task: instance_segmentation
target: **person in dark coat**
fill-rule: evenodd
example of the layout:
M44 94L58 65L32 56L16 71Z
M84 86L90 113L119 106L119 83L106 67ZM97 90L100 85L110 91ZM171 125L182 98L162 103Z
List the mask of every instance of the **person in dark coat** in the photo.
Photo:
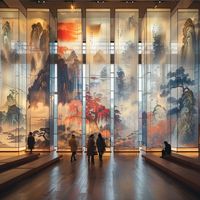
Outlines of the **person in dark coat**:
M72 154L71 155L71 163L73 160L76 161L76 156L77 146L78 148L77 142L75 138L75 135L72 134L72 136L70 140L69 141L69 145L71 149Z
M35 139L32 132L29 132L28 141L27 140L28 148L29 150L30 148L30 153L32 153L32 151L34 148L35 143Z
M161 157L163 158L167 156L171 155L171 145L166 141L164 141L165 148L162 150L162 156Z
M97 141L96 139L96 144L98 151L99 156L99 160L102 161L102 158L103 154L105 151L106 146L105 141L100 132L98 135Z
M94 156L96 152L96 148L94 139L94 135L92 133L89 137L87 147L88 162L90 163L90 159L93 165L94 163Z

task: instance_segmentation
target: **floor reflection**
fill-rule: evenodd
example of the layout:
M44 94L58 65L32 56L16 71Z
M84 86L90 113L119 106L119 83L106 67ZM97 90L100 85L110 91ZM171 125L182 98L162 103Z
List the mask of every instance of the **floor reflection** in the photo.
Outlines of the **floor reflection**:
M85 195L87 194L88 188L88 170L87 159L85 154L83 154L81 160L80 159L80 164L78 170L78 174L76 182L76 184L80 193L80 194Z
M116 165L114 157L114 155L115 154L111 153L109 163L107 169L106 178L106 182L105 186L106 190L105 195L107 200L113 200L115 199L114 190L114 177L113 179L114 172Z
M5 197L0 200L25 199L31 199L34 195L34 199L51 200L129 200L167 200L171 199L182 200L199 200L198 196L176 181L145 162L141 156L137 154L114 154L110 154L105 154L101 163L98 159L98 156L96 156L94 165L88 164L87 155L83 154L77 156L77 161L72 163L70 161L70 154L64 154L63 159L59 163L54 165L31 177L31 178L19 183L18 185L10 189L9 193Z

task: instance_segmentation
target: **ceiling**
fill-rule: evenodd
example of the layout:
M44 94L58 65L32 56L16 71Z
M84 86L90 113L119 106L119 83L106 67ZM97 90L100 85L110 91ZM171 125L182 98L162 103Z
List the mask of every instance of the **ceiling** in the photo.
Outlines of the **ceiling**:
M200 9L200 0L161 0L161 3L159 3L159 0L133 0L135 1L129 0L117 0L64 0L44 0L45 2L46 3L38 3L38 0L14 0L16 1L10 0L1 0L0 3L0 7L14 7L14 3L16 6L17 8L18 4L21 4L21 7L28 8L49 8L55 17L56 15L56 11L57 9L70 8L72 1L76 9L77 8L83 8L81 9L90 8L110 8L111 10L117 8L132 8L139 9L141 19L143 17L145 12L147 8L168 8L172 10L172 11L178 8L182 8L181 6L183 6L183 8L198 8ZM39 0L42 2L43 0ZM10 2L12 1L12 5Z

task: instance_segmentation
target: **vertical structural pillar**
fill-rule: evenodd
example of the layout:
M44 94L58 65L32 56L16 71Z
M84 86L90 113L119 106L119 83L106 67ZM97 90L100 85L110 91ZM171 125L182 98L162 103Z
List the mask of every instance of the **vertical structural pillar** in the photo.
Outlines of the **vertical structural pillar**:
M83 55L83 66L82 70L83 78L83 91L82 108L82 143L83 151L85 151L86 145L86 10L84 7L82 10L82 27L83 43L82 53Z
M56 24L57 26L56 20L50 12L50 36L50 75L49 79L50 79L50 103L50 150L54 150L54 147L57 147L57 123L57 61L56 57L57 51L57 46L56 37L57 39Z
M110 55L111 69L110 73L111 81L111 88L110 93L111 91L110 97L111 95L110 102L110 118L111 122L110 133L111 150L113 153L114 147L114 132L115 120L114 115L115 117L114 110L115 110L114 103L115 99L114 101L115 82L115 65L114 67L115 61L115 27L115 9L111 9L110 14L110 21L111 19L110 27L110 39L111 37L110 44Z

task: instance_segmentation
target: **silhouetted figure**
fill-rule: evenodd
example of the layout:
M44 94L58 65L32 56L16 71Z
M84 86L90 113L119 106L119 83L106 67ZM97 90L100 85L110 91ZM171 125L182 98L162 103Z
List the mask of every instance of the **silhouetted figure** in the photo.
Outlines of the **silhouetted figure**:
M32 132L29 132L28 141L27 140L28 148L29 150L30 148L30 153L32 153L32 151L34 148L35 143L35 139Z
M70 140L69 141L69 145L71 149L72 154L71 155L71 163L73 160L76 161L76 157L77 145L78 147L77 142L75 138L75 135L72 134L72 136Z
M88 141L87 148L88 161L90 164L90 158L92 163L93 165L94 163L94 157L96 150L95 141L94 140L94 136L92 133L89 137Z
M98 151L99 156L99 160L102 161L102 157L104 152L105 152L105 148L106 146L105 141L100 132L98 135L97 141L96 139L96 144Z
M165 141L164 142L165 147L162 151L162 156L161 157L163 158L167 156L171 155L171 145L167 143L169 142Z

